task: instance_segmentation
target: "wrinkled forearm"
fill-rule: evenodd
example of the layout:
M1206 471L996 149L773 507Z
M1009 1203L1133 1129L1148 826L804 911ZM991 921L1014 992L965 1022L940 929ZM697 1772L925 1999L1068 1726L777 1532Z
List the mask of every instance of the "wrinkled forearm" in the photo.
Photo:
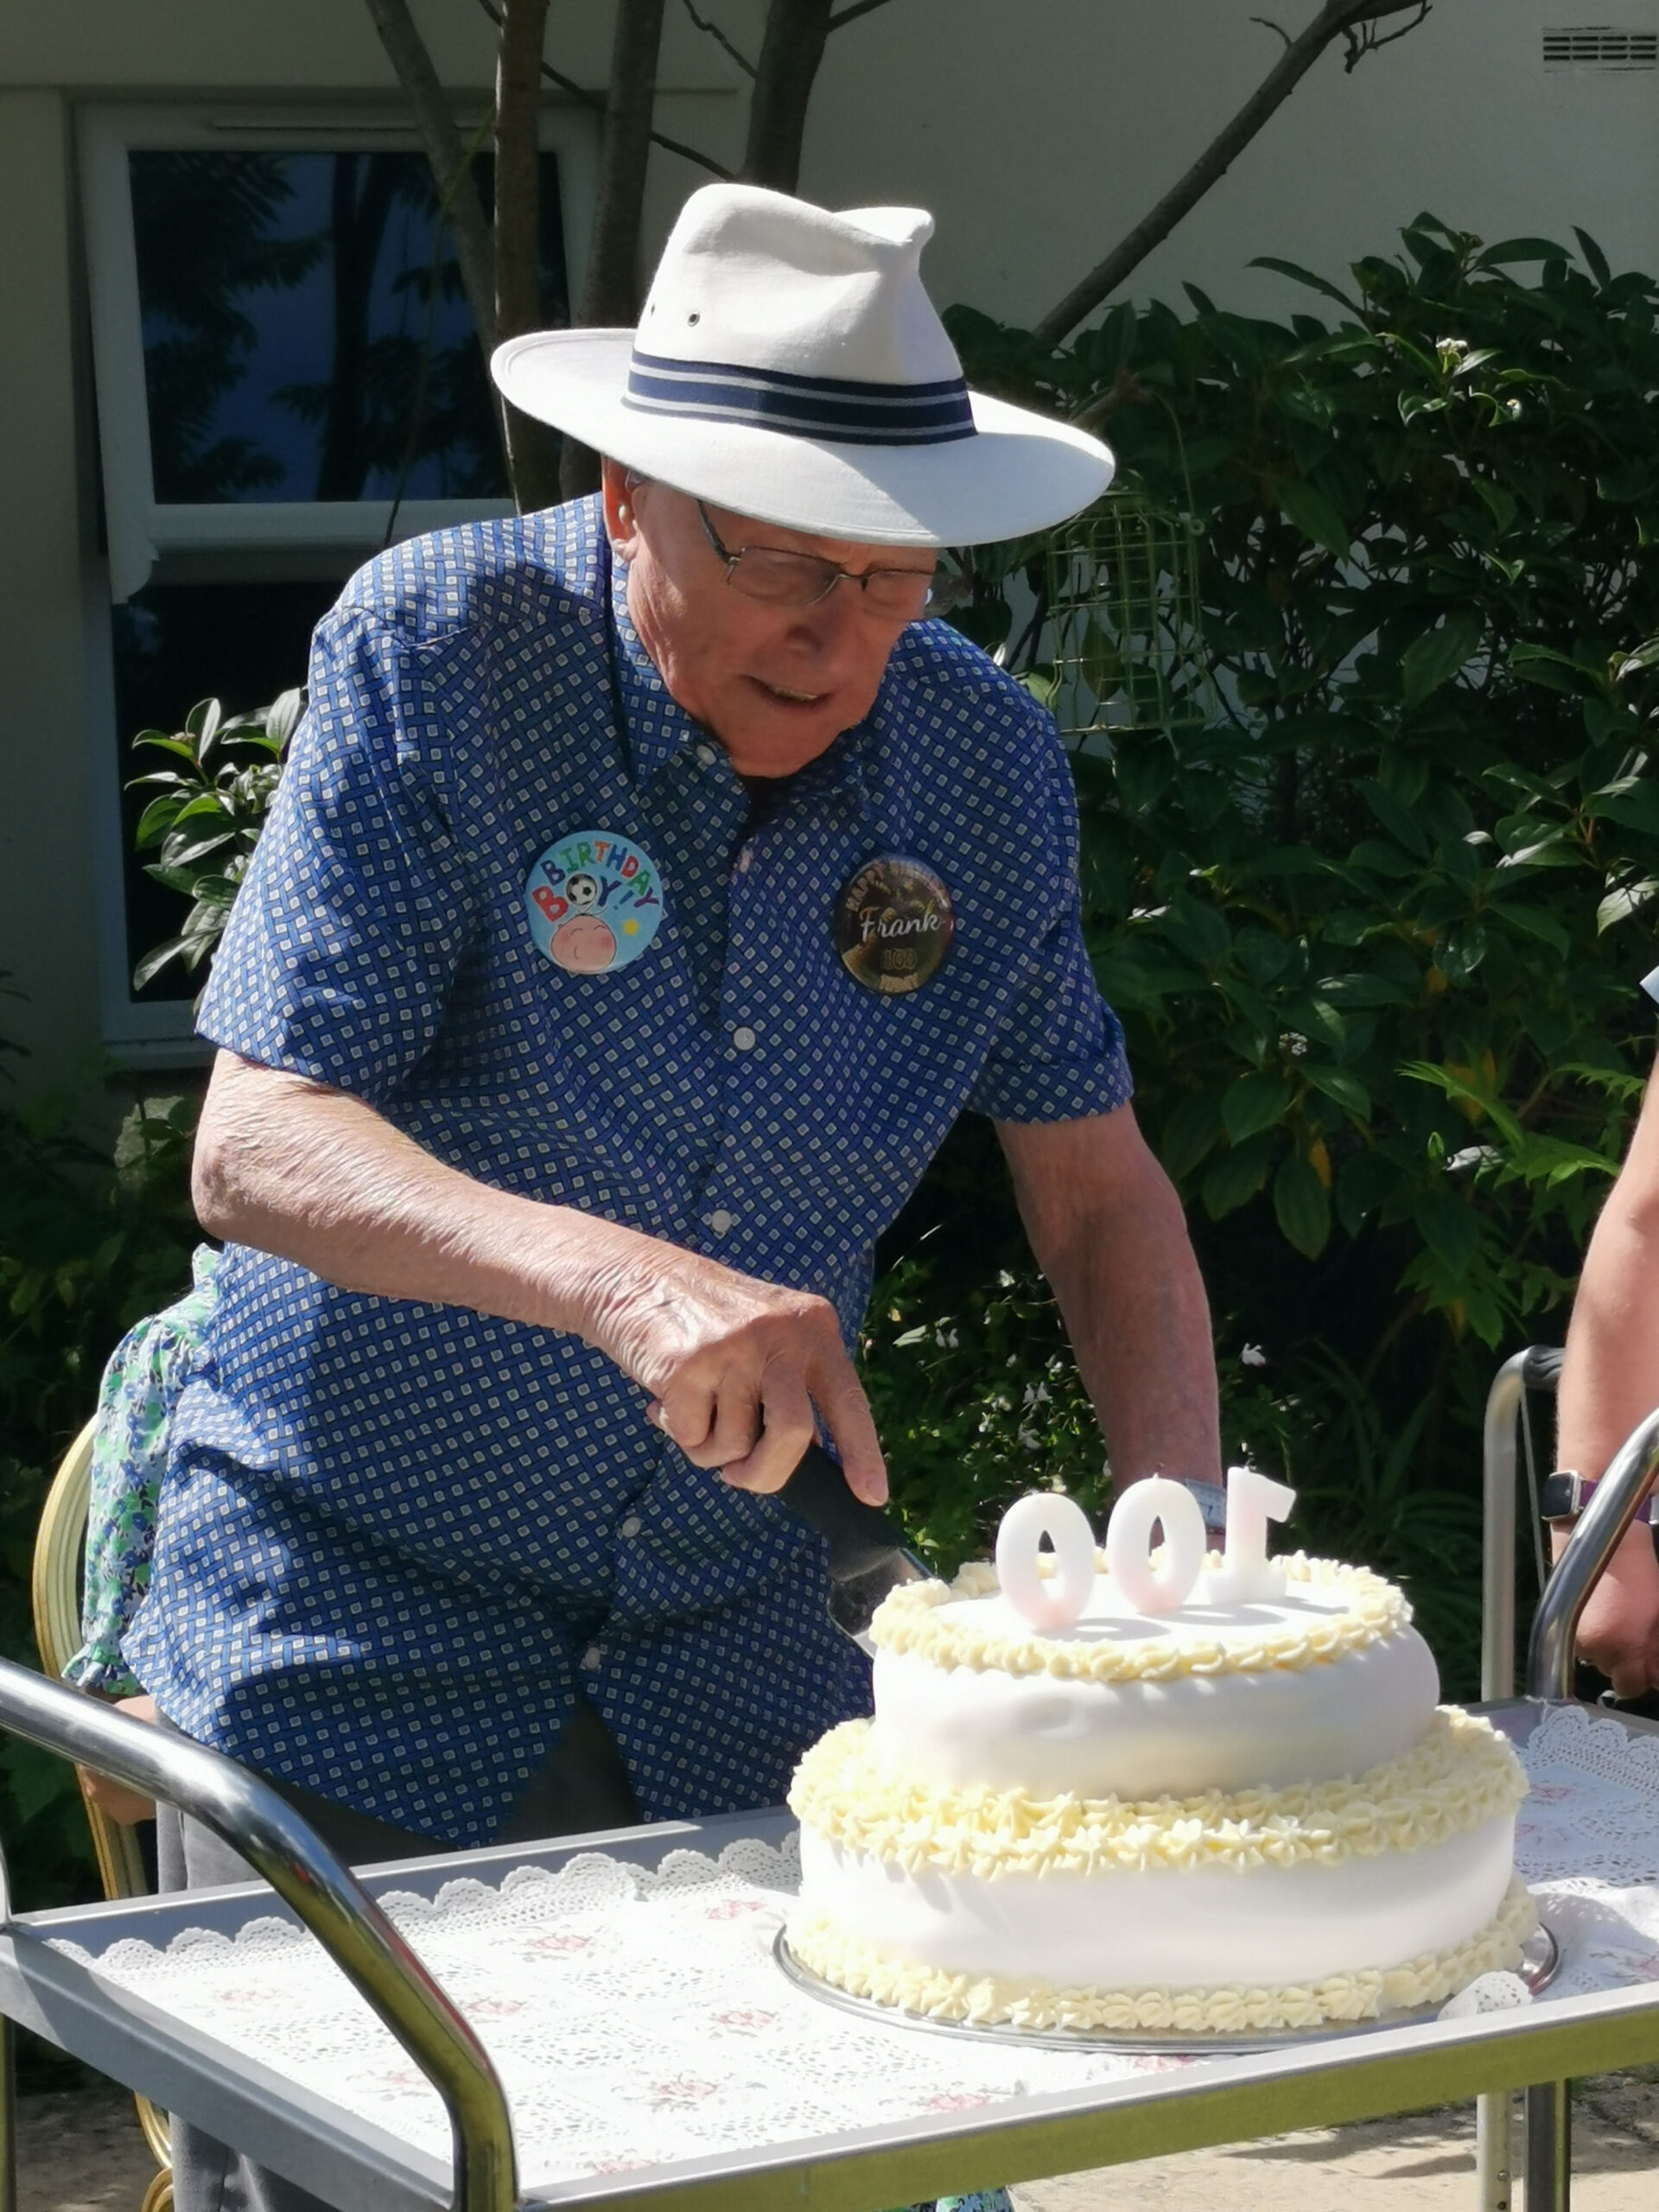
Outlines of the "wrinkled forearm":
M840 1452L849 1488L873 1504L886 1497L886 1474L869 1411L842 1343L834 1307L813 1294L749 1278L709 1257L583 1212L497 1191L433 1159L360 1098L221 1053L200 1127L193 1187L199 1217L209 1232L293 1260L342 1289L453 1306L582 1336L652 1395L649 1414L696 1465L719 1468L734 1485L762 1491L779 1489L814 1435L816 1407Z
M1209 1306L1179 1199L1125 1108L1118 1115L1054 1125L1003 1125L1001 1128L1032 1249L1058 1299L1084 1382L1101 1422L1115 1478L1121 1484L1155 1472L1213 1482L1221 1478L1217 1394Z
M397 1298L449 1304L599 1339L608 1307L638 1294L661 1244L607 1220L493 1189L432 1158L365 1102L346 1093L220 1053L199 1127L192 1189L199 1219L211 1234L293 1260L341 1288Z

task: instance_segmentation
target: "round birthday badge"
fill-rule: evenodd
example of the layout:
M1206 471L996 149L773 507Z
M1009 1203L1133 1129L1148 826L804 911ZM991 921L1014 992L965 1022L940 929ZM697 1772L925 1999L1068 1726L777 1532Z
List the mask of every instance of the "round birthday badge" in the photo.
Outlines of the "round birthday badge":
M641 846L610 830L579 830L560 839L543 852L525 879L525 899L531 934L539 950L563 971L574 975L601 975L626 967L645 952L654 940L663 917L662 889L656 865Z
M841 887L834 914L834 938L843 965L859 985L883 995L912 994L927 983L941 966L951 941L955 920L949 890L938 874L923 863L902 855L880 855L868 861Z

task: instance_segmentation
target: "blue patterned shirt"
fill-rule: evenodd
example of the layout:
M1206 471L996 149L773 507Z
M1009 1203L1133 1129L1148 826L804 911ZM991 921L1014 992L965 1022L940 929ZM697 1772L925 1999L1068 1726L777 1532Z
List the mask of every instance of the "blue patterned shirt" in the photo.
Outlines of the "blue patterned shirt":
M1079 936L1074 798L1052 723L981 652L938 623L903 633L870 715L792 779L758 823L726 753L671 701L633 632L591 503L406 543L359 573L316 633L308 715L215 964L199 1025L220 1046L363 1097L430 1154L494 1187L582 1209L834 1301L850 1350L871 1283L872 1252L960 1110L1035 1122L1111 1111L1130 1094L1117 1026L1100 1001ZM467 1310L337 1289L290 1262L230 1246L202 1362L180 1406L148 1600L124 1648L164 1713L193 1736L341 1802L463 1845L483 1841L556 1738L579 1685L611 1728L649 1818L685 1816L779 1802L797 1756L826 1726L868 1707L866 1662L827 1618L823 1546L781 1506L696 1468L644 1419L647 1394L579 1338ZM571 972L541 949L525 893L550 845L579 834L624 840L658 879L663 913L646 950L605 973ZM838 890L868 860L912 855L945 881L956 937L938 973L909 996L872 993L842 965L831 928Z

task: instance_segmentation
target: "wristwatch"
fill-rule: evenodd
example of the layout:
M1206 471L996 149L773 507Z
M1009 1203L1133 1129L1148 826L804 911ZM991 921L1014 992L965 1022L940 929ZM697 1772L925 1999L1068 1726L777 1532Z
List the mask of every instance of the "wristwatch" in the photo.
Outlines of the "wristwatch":
M1580 1516L1598 1485L1600 1478L1586 1477L1574 1471L1555 1471L1548 1476L1542 1486L1541 1504L1543 1519L1557 1525L1573 1522ZM1653 1523L1659 1519L1659 1491L1651 1491L1638 1507L1634 1519Z
M1184 1479L1184 1485L1198 1504L1206 1532L1224 1534L1227 1517L1227 1492L1223 1485L1195 1479Z

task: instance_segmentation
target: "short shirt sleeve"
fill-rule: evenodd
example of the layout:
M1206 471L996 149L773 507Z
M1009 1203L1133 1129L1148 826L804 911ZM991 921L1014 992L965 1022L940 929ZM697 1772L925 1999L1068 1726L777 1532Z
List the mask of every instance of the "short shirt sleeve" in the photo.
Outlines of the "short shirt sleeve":
M1058 912L1051 918L1021 990L998 1036L968 1103L969 1109L999 1121L1038 1122L1084 1118L1109 1113L1128 1103L1134 1092L1120 1022L1101 996L1084 941L1078 884L1078 837L1076 803L1069 765L1052 722L1046 714L1035 717L1046 767L1048 880L1066 886Z
M1659 967L1656 967L1650 973L1643 979L1641 987L1656 1002L1659 1002Z
M422 1058L435 1035L467 933L473 898L430 767L439 732L413 649L398 630L359 611L335 611L320 626L312 654L308 711L296 736L266 826L231 916L197 1019L201 1035L238 1055L380 1102Z

